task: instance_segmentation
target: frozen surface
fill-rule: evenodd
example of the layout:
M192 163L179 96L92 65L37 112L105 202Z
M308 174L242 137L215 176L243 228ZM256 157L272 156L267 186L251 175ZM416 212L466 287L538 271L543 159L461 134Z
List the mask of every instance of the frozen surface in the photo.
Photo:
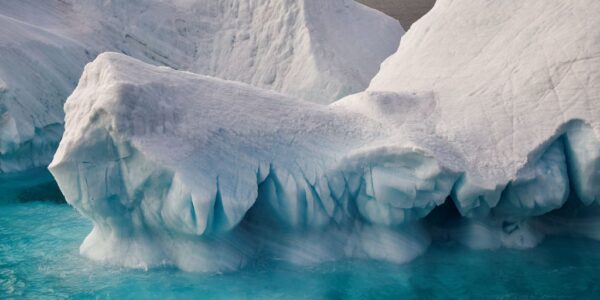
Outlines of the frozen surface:
M50 168L69 202L94 220L96 226L81 248L84 253L97 259L122 260L125 265L143 265L148 262L165 262L199 270L234 269L242 265L257 245L256 236L270 237L264 244L271 245L275 235L287 236L287 230L297 231L299 240L317 239L323 232L330 232L330 243L322 243L307 254L317 253L313 261L341 256L373 256L403 262L422 252L429 241L417 234L419 226L411 224L392 232L387 226L400 226L423 215L445 199L451 187L442 167L411 149L362 153L355 149L380 138L386 131L381 125L360 114L342 111L294 99L247 85L149 65L116 53L104 53L87 66L78 87L66 103L66 131ZM386 243L385 249L400 248L407 240L415 244L405 253L398 250L383 252L380 243ZM401 182L386 181L385 173L396 173ZM373 154L380 161L378 170L370 167ZM365 232L380 235L379 239L370 240ZM221 253L224 258L216 259L209 253ZM315 243L293 242L298 247ZM374 222L354 222L363 218Z
M524 176L531 177L537 160L550 144L567 132L566 147L580 151L569 151L569 159L575 162L572 179L579 197L589 203L598 198L598 138L600 134L600 44L600 19L593 17L600 12L600 4L596 1L561 2L533 1L493 1L479 0L466 2L456 1L438 1L432 11L416 23L404 37L398 52L386 60L377 76L372 81L367 91L388 92L431 92L435 100L435 116L427 136L415 134L414 143L426 144L430 134L446 141L461 158L460 165L466 172L453 194L458 207L466 213L476 214L496 205L506 184ZM444 164L453 164L454 158L437 152L434 156ZM448 151L447 147L427 147L435 152ZM553 176L563 177L557 166ZM557 195L550 198L561 198L562 190L556 190Z
M65 104L66 130L50 168L68 202L94 221L94 228L81 247L84 256L140 268L166 264L193 271L236 270L263 253L292 263L311 264L352 256L402 263L424 253L431 239L421 220L451 198L461 218L453 232L463 244L480 249L534 247L555 230L540 225L536 218L563 207L570 197L582 205L597 205L599 197L600 151L600 35L600 4L593 1L561 3L480 0L468 3L442 0L407 33L397 53L386 60L366 91L346 97L328 106L303 101L248 85L146 64L121 54L105 53L87 66L77 88ZM595 222L581 222L577 230L592 238Z
M104 1L94 0L75 1L5 0L0 5L0 172L21 171L49 164L62 133L64 101L73 90L85 64L104 51L121 52L149 63L245 82L268 89L280 91L309 101L329 103L341 97L364 89L378 70L381 62L396 50L403 30L396 20L349 0L322 1L318 0L285 1L199 0Z
M76 84L81 72L82 65L89 59L82 44L66 37L49 32L39 27L16 20L0 13L0 171L5 172L25 170L38 166L45 166L51 159L60 139L64 115L62 105Z

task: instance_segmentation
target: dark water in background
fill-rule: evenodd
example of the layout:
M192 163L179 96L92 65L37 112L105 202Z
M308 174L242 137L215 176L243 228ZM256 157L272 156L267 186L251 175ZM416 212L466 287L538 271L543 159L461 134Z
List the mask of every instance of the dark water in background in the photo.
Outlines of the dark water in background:
M45 202L0 203L0 298L55 298L172 299L176 298L217 299L444 299L452 298L493 299L593 299L600 296L600 242L582 239L550 238L533 250L515 250L474 251L452 243L433 244L425 255L408 264L396 265L370 261L342 261L310 267L299 267L276 262L261 262L235 273L210 275L186 273L171 269L148 270L133 270L101 265L78 256L78 247L91 228L91 224L68 205Z

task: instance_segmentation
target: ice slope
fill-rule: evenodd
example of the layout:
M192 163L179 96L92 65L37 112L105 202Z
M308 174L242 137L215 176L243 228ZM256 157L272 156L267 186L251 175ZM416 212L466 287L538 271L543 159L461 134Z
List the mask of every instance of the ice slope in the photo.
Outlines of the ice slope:
M0 36L2 40L0 46L0 170L4 172L28 169L38 166L44 166L51 158L61 136L63 119L62 105L76 84L81 70L82 63L89 59L85 52L85 48L78 42L60 35L52 34L38 27L7 17L0 15Z
M388 58L366 92L351 95L328 106L304 102L247 85L148 65L116 53L103 54L87 66L78 86L66 103L66 130L50 168L67 200L94 221L95 227L82 246L81 253L95 259L133 266L173 265L195 271L233 270L262 254L303 264L344 257L363 257L404 263L426 250L432 230L421 225L450 198L462 217L445 234L473 248L534 247L550 231L539 226L537 217L580 201L581 205L598 205L600 164L599 34L598 5L593 1L563 3L478 0L467 3L440 0L430 14L413 25L396 54ZM593 222L573 223L578 233L594 237Z
M221 78L245 82L257 86L282 92L314 102L329 103L351 93L363 90L378 70L380 62L396 50L403 30L398 22L377 11L350 0L321 1L317 0L251 1L234 0L218 1L211 0L115 1L90 1L73 1L73 9L80 15L90 19L84 26L85 35L98 43L99 48L122 52L128 55L164 65Z
M599 198L598 172L600 124L600 52L600 19L595 17L600 11L600 4L596 1L580 1L571 3L539 1L494 1L478 0L467 3L459 1L438 1L432 11L414 25L409 34L405 36L398 52L386 60L381 70L372 81L368 90L392 92L431 91L435 96L437 114L432 134L447 140L464 159L462 163L466 173L453 194L458 207L467 214L481 208L494 207L500 198L500 193L508 182L537 177L532 169L548 146L566 133L566 145L572 161L571 175L577 195L588 204ZM554 159L547 166L558 176L567 176L559 162ZM434 155L440 160L444 160L444 155Z
M398 22L378 12L348 0L322 1L313 0L287 1L197 0L105 1L95 0L73 1L6 0L0 3L0 100L2 119L0 123L0 171L5 172L24 170L48 164L59 140L62 129L64 101L74 88L85 64L104 51L115 51L125 53L149 63L240 81L290 94L307 100L328 103L348 94L364 89L377 71L381 62L396 49L403 31Z

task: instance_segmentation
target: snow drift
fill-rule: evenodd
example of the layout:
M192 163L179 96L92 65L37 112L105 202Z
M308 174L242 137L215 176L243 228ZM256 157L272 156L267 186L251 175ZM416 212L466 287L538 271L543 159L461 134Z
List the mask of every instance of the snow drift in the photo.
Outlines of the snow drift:
M563 231L561 212L571 206L597 205L600 198L600 19L596 18L600 5L593 0L564 3L477 0L466 3L459 1L438 1L432 12L413 25L396 54L387 59L367 90L326 106L305 102L248 85L149 65L119 54L105 53L87 66L76 90L66 102L66 130L50 168L68 202L94 221L94 229L80 248L84 256L130 266L174 265L190 271L235 270L257 256L266 255L298 263L309 263L354 256L404 263L422 253L438 229L429 227L454 204L460 216L451 229L442 228L443 234L476 248L533 247L548 233L569 231L596 238L594 222L582 221ZM543 222L552 211L552 227Z
M48 165L57 146L63 127L63 103L74 88L85 64L104 51L121 52L149 63L245 82L265 88L279 91L311 101L329 103L341 97L364 89L378 70L380 63L396 50L403 30L396 20L349 0L319 1L315 0L283 1L200 0L196 1L163 0L141 1L100 1L96 0L70 1L5 0L0 5L0 172L20 171Z

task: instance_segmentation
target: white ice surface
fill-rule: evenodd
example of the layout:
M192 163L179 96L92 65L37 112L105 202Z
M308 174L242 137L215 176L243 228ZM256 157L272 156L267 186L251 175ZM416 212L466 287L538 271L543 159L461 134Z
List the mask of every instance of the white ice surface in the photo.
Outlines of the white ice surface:
M451 196L463 218L456 230L459 241L474 248L533 247L545 236L531 219L563 206L573 187L573 197L584 205L595 205L599 199L600 149L600 4L593 0L572 2L475 0L469 2L440 0L429 15L417 22L405 36L397 53L387 59L367 90L326 106L310 103L243 84L152 66L119 54L105 53L87 66L76 90L66 102L66 130L50 168L68 201L94 221L95 227L82 246L82 252L89 257L134 266L171 264L191 270L232 270L265 251L292 262L307 263L350 256L404 262L422 253L430 241L419 221Z
M66 102L66 131L50 168L69 202L95 222L95 229L81 248L87 256L134 265L139 261L154 264L164 261L197 270L234 269L249 254L238 249L252 249L257 236L271 237L264 244L272 245L274 237L285 236L288 229L308 238L321 231L341 232L332 238L332 246L323 248L319 253L340 253L336 245L349 246L348 255L405 261L422 252L428 242L428 238L412 233L414 225L404 225L425 215L444 200L452 185L453 174L449 174L431 158L414 148L375 149L371 144L389 133L383 125L359 114L298 100L243 84L150 65L116 53L104 53L87 66L77 88ZM178 246L195 244L202 249L225 248L222 253L234 252L216 266L204 263L182 263ZM365 232L378 232L381 237L371 241ZM207 261L202 251L197 251L199 262ZM331 255L315 255L316 262ZM307 243L295 242L298 247ZM359 150L363 144L368 150Z
M350 0L321 1L317 0L254 1L236 0L217 1L211 0L116 0L112 1L90 0L77 1L3 0L0 4L0 147L0 171L5 172L24 170L48 164L59 140L64 117L62 104L75 87L85 64L104 51L121 52L149 63L249 83L263 88L276 90L310 101L329 103L341 97L364 89L378 70L380 63L396 50L403 30L397 21L381 13Z
M486 206L495 206L505 185L519 176L525 166L532 166L549 144L574 126L567 125L578 120L590 127L578 138L581 142L575 149L589 154L577 156L586 167L577 169L587 181L587 189L577 188L579 196L591 203L599 194L598 184L589 184L598 172L598 142L600 135L600 19L596 17L600 12L600 3L595 1L550 2L541 0L537 1L456 1L442 0L437 2L431 12L415 23L404 37L398 51L384 62L380 71L372 81L368 92L432 93L434 99L435 115L427 135L415 134L414 143L427 145L430 134L446 141L461 158L460 165L467 173L454 193L459 209L472 212ZM455 158L438 152L448 151L447 147L428 147L442 164L454 165Z

